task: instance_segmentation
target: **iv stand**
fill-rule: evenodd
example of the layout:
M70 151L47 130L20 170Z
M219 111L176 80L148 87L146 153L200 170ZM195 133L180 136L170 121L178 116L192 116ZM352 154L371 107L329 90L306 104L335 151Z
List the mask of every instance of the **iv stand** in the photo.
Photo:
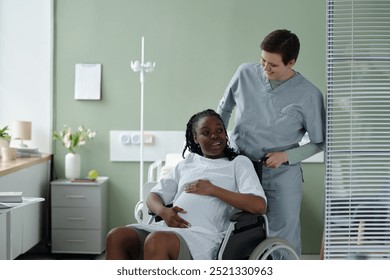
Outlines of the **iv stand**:
M143 189L144 167L143 153L144 143L144 77L145 73L154 71L155 66L155 62L148 62L144 63L144 37L142 37L141 52L141 64L138 60L136 61L131 61L131 67L134 72L140 72L141 95L140 116L140 200L143 200Z

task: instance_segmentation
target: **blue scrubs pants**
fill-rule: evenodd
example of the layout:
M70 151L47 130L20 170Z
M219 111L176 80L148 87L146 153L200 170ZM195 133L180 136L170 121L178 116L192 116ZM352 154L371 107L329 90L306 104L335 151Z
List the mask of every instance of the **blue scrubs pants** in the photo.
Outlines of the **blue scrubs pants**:
M300 211L302 196L302 186L303 178L300 164L294 165L282 165L278 168L271 168L263 167L262 178L262 185L267 198L267 215L269 222L269 236L272 237L274 236L282 238L289 242L299 256L301 255L301 239L300 216Z

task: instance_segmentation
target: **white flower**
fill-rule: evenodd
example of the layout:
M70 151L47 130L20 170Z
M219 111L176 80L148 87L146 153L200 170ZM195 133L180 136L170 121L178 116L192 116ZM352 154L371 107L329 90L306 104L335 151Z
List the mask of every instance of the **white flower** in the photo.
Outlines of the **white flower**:
M91 130L92 129L85 129L83 126L79 126L76 132L72 133L72 129L69 127L65 125L62 131L57 132L56 130L53 134L53 139L55 140L59 140L69 152L74 153L78 152L78 151L81 145L82 146L86 144L86 142L92 139L96 136L96 132Z

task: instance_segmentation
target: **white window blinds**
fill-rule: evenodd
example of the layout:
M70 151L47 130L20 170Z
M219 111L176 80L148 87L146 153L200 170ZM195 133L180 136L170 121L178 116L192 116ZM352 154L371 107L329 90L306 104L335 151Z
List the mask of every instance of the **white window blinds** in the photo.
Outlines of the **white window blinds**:
M371 258L377 259L390 258L390 0L357 0L349 1L335 0L327 0L327 125L325 205L324 259Z

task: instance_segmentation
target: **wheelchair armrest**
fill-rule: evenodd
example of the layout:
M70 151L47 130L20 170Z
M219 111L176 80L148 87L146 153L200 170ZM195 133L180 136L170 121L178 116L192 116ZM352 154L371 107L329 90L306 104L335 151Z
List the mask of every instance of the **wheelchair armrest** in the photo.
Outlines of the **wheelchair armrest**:
M260 214L255 214L243 211L242 211L232 215L229 220L235 223L234 230L236 232L238 232L261 225L261 226L264 225L265 221L264 216Z
M255 214L244 211L240 211L232 215L229 220L232 222L235 222L248 219L253 219L251 218L262 216L261 214Z
M155 222L160 222L158 221L164 220L162 218L154 213L150 210L148 210L148 214L151 216L155 216L154 217ZM168 204L170 205L166 205L166 207L171 207L174 205L172 204Z

